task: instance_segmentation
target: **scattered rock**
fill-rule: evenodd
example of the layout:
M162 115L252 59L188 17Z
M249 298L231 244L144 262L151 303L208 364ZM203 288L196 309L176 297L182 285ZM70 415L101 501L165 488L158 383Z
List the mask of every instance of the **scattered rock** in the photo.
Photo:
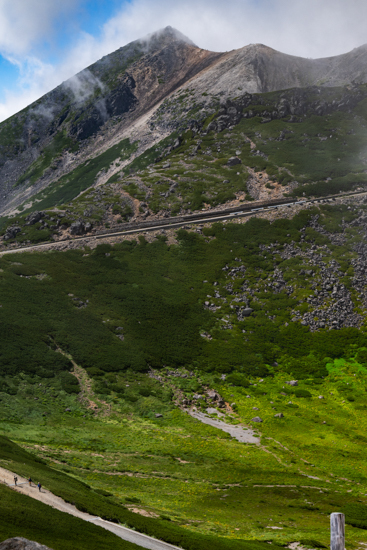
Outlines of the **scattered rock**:
M283 413L278 413L273 416L276 418L284 418L284 417Z
M298 382L297 380L293 380L291 381L286 381L285 383L291 386L298 386Z
M253 410L261 410L257 407L253 407Z
M70 408L66 408L65 411L66 412L71 412L71 409Z
M227 165L230 166L234 166L242 163L242 161L237 157L232 157L227 161Z
M253 418L252 417L251 421L254 422L260 423L264 421L259 417L257 416Z
M1 543L0 544L0 550L52 550L50 548L33 541L30 541L24 538L20 537L16 537L14 538L8 539Z
M155 416L157 418L161 418L164 416L162 414L156 413Z

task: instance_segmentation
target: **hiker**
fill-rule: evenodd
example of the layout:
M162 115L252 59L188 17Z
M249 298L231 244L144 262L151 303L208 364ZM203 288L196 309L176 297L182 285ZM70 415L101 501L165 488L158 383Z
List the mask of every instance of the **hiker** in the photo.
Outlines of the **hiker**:
M29 482L29 486L31 486L32 481L31 477L29 477L28 482Z
M17 476L14 476L14 482L15 486L17 486L17 482L18 480Z
M41 492L41 488L42 486L40 482L38 482L37 487L38 487L40 492Z

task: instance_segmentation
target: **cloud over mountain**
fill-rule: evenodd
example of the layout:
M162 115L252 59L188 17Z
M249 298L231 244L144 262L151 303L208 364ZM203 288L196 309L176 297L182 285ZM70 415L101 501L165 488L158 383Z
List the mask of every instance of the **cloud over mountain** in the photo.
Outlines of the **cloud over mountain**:
M127 43L168 25L179 29L201 47L215 51L224 51L238 48L250 43L263 43L276 49L290 54L313 58L341 54L367 42L365 23L367 16L367 4L360 0L310 0L306 3L302 0L257 0L230 0L224 4L221 0L183 0L179 3L173 3L169 0L134 0L127 2L116 3L116 10L113 15L99 21L95 32L85 32L82 21L77 16L82 8L93 15L95 0L66 0L60 4L46 0L0 0L0 53L19 68L19 79L15 88L3 81L3 87L8 90L0 106L0 119L4 119L98 59ZM62 48L62 55L50 56L49 51L59 32L69 36ZM73 25L76 30L71 39L68 33Z

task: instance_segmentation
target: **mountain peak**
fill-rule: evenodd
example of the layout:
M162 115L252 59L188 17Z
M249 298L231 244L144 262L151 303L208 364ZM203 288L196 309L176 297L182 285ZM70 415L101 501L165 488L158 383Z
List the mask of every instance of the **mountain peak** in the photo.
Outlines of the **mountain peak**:
M145 43L149 46L149 49L155 48L157 46L163 45L167 45L174 42L182 42L192 46L196 46L191 40L179 31L171 26L166 26L166 27L148 35L144 38L139 41Z

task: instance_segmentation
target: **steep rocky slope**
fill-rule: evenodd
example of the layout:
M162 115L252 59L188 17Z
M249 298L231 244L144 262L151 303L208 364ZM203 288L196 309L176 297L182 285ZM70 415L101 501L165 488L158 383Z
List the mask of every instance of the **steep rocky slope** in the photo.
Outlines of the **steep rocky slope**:
M23 203L23 208L32 206L32 198L50 186L63 187L68 175L104 153L109 159L97 164L99 168L88 183L80 187L69 181L69 187L75 186L73 197L94 183L103 184L123 167L177 129L185 129L215 112L223 100L233 98L248 92L253 94L314 85L325 87L348 85L352 82L363 83L367 81L367 51L365 45L341 56L315 60L305 59L284 54L260 44L251 45L226 53L218 53L202 50L174 29L168 27L145 39L134 42L103 58L0 125L0 215L10 215ZM133 147L121 153L111 148L119 146L123 139ZM159 109L163 101L171 105L170 109ZM66 193L64 199L70 199L70 193ZM53 204L61 204L59 199Z

